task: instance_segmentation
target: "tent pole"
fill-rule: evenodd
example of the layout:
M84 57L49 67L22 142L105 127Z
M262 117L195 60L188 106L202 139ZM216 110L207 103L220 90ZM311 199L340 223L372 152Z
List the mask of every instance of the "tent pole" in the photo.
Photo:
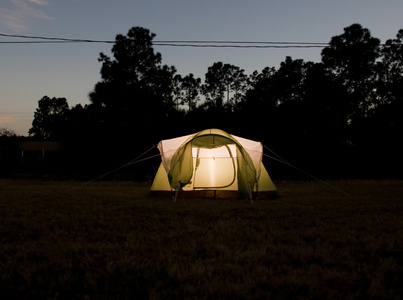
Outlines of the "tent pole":
M246 172L248 179L249 197L250 196L251 203L253 203L252 191L251 186L250 178L248 172ZM249 167L249 166L246 162L246 166Z
M181 182L179 179L178 184L178 186L176 190L174 199L174 203L176 203L176 201L180 187L181 187Z

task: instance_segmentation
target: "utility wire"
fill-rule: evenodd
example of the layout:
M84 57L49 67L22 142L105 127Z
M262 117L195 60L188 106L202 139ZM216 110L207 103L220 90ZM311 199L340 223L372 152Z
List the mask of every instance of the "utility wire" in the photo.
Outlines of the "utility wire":
M329 43L305 42L265 42L259 41L255 42L251 41L197 41L193 40L185 41L172 40L174 41L163 40L161 41L153 41L153 44L157 46L189 47L203 47L226 48L321 48L326 47ZM103 40L79 39L75 39L51 37L36 36L16 35L0 33L1 37L11 38L30 39L30 41L0 41L0 44L34 44L57 43L114 43L117 41Z
M6 34L0 33L0 36L5 37L13 38L17 38L38 40L45 40L41 42L43 43L45 41L48 43L58 43L62 42L79 43L115 43L115 41L101 40L80 39L72 39L66 38L50 37L34 36L18 35ZM0 42L3 43L32 43L35 41L20 41L18 42ZM38 43L37 41L34 42Z
M267 46L261 45L221 45L215 44L217 45L211 44L183 44L165 43L161 43L155 42L154 44L157 46L167 46L182 47L186 47L207 48L323 48L326 46L310 45L265 45Z
M317 42L291 42L287 41L283 42L245 41L209 41L205 40L201 41L193 40L171 40L173 41L165 40L158 41L153 41L153 44L157 46L191 47L204 47L227 48L323 48L329 46L329 43ZM37 44L60 43L103 43L112 44L116 42L111 40L74 39L68 38L33 36L19 35L0 33L0 37L11 38L30 39L34 41L0 41L0 44ZM380 46L385 46L385 44L380 44Z

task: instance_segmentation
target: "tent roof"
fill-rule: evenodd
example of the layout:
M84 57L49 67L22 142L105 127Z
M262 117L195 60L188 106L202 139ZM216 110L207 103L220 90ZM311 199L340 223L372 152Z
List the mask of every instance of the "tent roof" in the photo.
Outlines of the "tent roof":
M247 139L229 134L222 130L218 129L207 129L197 133L170 139L159 141L158 148L161 154L163 165L167 172L170 171L172 158L177 150L186 143L192 142L193 148L216 149L216 156L220 156L218 151L224 145L222 144L231 145L237 144L243 147L249 155L256 170L260 172L260 163L262 159L263 151L263 145L259 142ZM213 136L221 137L221 139L219 140L212 138L209 139L205 137L211 137ZM210 155L214 156L214 152L210 152Z

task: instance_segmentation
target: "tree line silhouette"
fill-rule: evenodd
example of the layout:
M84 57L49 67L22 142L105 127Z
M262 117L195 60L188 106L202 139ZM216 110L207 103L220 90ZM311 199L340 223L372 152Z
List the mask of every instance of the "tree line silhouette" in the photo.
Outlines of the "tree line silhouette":
M39 100L29 134L32 140L59 140L64 144L63 167L59 171L68 174L89 174L103 171L126 162L156 144L159 140L188 134L209 128L220 128L232 134L263 142L266 147L300 168L324 178L392 178L401 177L403 145L400 141L403 130L403 29L399 30L395 38L381 44L379 39L372 37L370 31L358 23L345 28L342 34L331 38L329 45L322 50L321 61L317 63L286 57L279 68L267 67L248 76L241 68L228 63L216 62L208 68L203 82L192 74L184 76L177 74L174 66L163 65L161 54L154 51L152 40L156 35L143 27L132 27L126 35L117 35L112 50L113 58L101 53L98 60L102 65L100 72L101 79L89 94L90 104L84 106L80 104L70 108L65 98L52 98L45 96ZM273 178L301 178L294 171L271 159L266 163ZM123 172L153 175L156 170L158 162L127 169Z

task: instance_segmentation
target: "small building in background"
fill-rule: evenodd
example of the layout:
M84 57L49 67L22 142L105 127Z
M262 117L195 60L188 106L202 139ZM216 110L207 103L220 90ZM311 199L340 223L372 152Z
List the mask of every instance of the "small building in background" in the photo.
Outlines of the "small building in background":
M21 156L21 166L23 170L34 171L41 171L52 170L60 166L61 155L61 151L63 147L62 143L58 142L48 141L23 141L19 143L19 147Z

